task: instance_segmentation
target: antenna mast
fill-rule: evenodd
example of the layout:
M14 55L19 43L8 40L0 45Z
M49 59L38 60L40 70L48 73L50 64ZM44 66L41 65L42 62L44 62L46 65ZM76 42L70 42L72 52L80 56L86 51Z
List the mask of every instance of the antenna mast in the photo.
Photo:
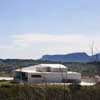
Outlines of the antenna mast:
M95 55L94 54L94 41L92 41L91 50L91 56Z

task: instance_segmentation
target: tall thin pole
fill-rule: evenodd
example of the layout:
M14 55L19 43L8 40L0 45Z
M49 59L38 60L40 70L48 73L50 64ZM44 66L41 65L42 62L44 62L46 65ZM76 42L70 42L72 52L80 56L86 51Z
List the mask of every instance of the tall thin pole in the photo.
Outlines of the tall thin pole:
M64 70L60 67L61 74L62 80L62 81L64 84L63 83L64 91L63 90L64 95L62 96L64 96L64 100L66 99L65 96L65 82L64 77L63 73L64 75ZM60 66L60 64L58 65Z
M44 91L44 100L47 100L47 77L46 79L47 74L46 71L41 71L41 72L43 76L41 77L43 77L43 81ZM41 65L40 64L40 66L41 66Z
M20 78L22 84L22 67L20 65Z
M91 51L92 57L94 54L94 40L93 42L92 40Z
M64 77L65 75L64 86L64 100L66 100L66 94L65 89L66 91L66 85L67 73L67 67L65 71L62 72L65 73Z
M94 61L94 57L93 59L94 51L94 42L93 40L90 46L91 54L91 59L93 63Z
M99 50L95 47L94 42L95 41L92 41L91 48L91 56L93 56L94 54L94 48L96 51L96 54L97 54L98 51L99 53ZM94 57L96 58L92 60L96 61L94 62L98 61L98 55L94 55L96 56Z
M98 54L96 53L96 61L99 62L100 62L98 56ZM98 52L99 54L99 52L98 48L95 47L97 53Z
M49 99L47 98L48 94L47 91L48 93L47 88L47 74L48 73L44 72L45 73L44 76L45 88L45 100Z

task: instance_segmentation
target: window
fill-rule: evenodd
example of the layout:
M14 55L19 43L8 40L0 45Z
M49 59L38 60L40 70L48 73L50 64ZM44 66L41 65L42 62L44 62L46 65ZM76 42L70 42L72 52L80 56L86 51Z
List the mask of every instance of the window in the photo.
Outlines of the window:
M46 70L46 72L51 72L51 68L49 67L47 67Z
M27 73L23 72L16 72L16 73L15 79L24 80L22 81L27 81L28 77Z
M43 76L39 75L31 75L32 78L41 78Z

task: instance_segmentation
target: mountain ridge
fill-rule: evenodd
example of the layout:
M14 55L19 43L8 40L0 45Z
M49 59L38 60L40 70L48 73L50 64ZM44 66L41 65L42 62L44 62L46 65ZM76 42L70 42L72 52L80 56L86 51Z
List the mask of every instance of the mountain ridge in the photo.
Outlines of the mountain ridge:
M53 61L56 62L54 61L59 62L86 62L84 63L89 62L93 62L98 61L96 62L100 61L100 54L96 54L92 56L89 56L87 53L83 52L77 52L75 53L66 54L62 54L56 55L58 54L54 55L46 55L42 56L43 57L39 59L41 60L44 61Z

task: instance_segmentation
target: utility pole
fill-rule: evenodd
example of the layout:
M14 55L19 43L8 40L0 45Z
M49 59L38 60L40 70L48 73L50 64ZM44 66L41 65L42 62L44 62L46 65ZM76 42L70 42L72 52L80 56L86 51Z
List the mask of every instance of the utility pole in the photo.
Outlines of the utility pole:
M63 86L64 90L63 88L63 99L66 100L66 95L65 91L66 85L65 83L66 79L64 79L66 73L64 72L63 68L60 67L61 66L59 62L59 67L59 68L61 72L60 71L61 75ZM64 75L64 73L65 73L65 74Z
M91 55L93 58L94 52L94 41L92 41L91 50ZM94 57L93 61L96 62L98 61L98 55L95 55L95 59ZM98 51L96 47L95 46L95 50Z
M90 46L91 54L91 61L94 62L94 57L93 59L94 51L94 42L93 40Z
M92 55L91 56L95 55L94 54L94 41L92 41L91 49L91 53Z
M19 66L20 72L19 70L20 78L21 83L22 81L22 72L21 74L22 70L21 66Z

